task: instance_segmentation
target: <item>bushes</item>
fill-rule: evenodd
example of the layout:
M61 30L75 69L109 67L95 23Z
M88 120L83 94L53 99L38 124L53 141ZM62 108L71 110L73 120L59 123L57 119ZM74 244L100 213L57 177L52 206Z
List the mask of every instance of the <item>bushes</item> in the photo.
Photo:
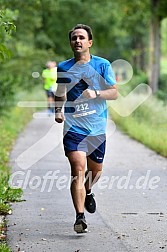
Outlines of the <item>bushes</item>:
M0 111L4 110L8 105L8 108L10 104L13 99L14 91L15 88L13 84L14 82L14 78L11 74L7 73L0 72L1 76L0 81Z

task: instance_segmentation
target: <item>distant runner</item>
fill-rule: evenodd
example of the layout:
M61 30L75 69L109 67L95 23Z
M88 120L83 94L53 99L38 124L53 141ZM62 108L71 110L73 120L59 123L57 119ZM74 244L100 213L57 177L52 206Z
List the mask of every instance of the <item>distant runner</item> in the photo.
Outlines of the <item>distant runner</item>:
M48 103L48 115L52 114L54 111L54 92L56 91L57 87L57 82L56 84L57 78L57 65L55 61L48 61L46 65L47 68L43 70L42 75L42 76L44 80L44 89L46 92Z

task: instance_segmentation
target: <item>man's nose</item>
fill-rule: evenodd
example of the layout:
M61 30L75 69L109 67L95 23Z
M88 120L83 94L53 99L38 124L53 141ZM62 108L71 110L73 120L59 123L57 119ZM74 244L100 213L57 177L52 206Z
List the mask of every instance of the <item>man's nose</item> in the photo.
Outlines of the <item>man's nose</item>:
M79 42L80 40L80 38L78 36L76 39L76 42Z

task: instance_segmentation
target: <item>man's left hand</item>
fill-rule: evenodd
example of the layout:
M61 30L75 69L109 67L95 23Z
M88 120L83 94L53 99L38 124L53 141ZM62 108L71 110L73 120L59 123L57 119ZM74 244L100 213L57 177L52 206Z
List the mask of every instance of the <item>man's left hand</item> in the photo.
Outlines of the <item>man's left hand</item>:
M83 91L83 95L85 98L92 99L96 98L96 92L94 90L86 89L87 90Z

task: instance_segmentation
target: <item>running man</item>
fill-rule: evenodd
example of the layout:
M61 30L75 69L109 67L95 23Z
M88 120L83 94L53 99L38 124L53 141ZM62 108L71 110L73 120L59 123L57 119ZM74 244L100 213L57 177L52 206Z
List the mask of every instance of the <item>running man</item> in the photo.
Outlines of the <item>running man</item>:
M69 33L70 45L74 54L74 58L59 63L58 68L58 86L55 98L55 121L59 123L64 122L64 136L63 141L65 153L69 161L71 168L71 174L72 178L71 185L71 194L76 214L76 220L74 224L74 230L78 233L83 233L87 232L87 225L84 213L84 207L90 213L94 213L96 209L96 203L94 197L94 195L91 190L93 185L97 181L101 174L102 170L103 161L105 153L107 111L106 100L113 100L117 99L118 93L115 85L116 81L109 61L103 58L90 54L90 49L92 45L92 31L89 26L82 24L77 24ZM84 180L86 175L88 179ZM62 110L63 104L64 106L63 111ZM87 167L86 172L85 167Z
M44 89L46 93L48 105L48 115L51 115L54 111L54 92L56 91L57 85L56 80L57 82L57 65L55 61L48 61L46 65L47 68L43 70L42 75L44 82Z

